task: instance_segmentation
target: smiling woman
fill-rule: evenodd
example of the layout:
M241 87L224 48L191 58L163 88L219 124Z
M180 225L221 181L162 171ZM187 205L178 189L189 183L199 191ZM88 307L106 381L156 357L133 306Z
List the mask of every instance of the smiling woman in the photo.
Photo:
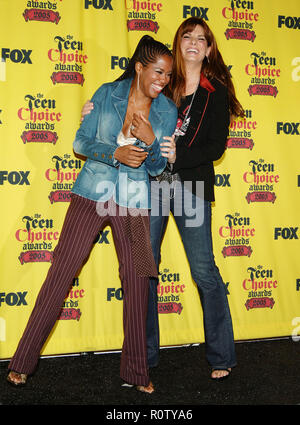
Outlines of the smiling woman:
M156 98L169 82L171 77L173 60L171 55L167 48L161 50L160 55L154 56L152 51L148 46L145 58L139 57L139 45L125 72L119 77L117 81L121 81L134 75L136 76L131 87L127 111L122 131L126 137L133 136L146 142L145 138L152 143L154 138L150 131L144 132L146 120L149 116L152 100ZM140 42L147 45L153 39L149 36L143 36Z
M152 207L150 219L151 242L155 260L158 268L160 261L160 248L167 224L169 212L172 212L181 236L192 274L200 292L204 315L205 336L207 349L207 359L212 368L211 378L219 380L228 377L232 368L236 363L232 325L225 286L214 259L211 228L211 203L214 199L214 187L215 179L213 162L221 157L224 152L228 131L230 116L244 116L244 111L237 99L228 69L224 62L212 32L205 21L199 18L189 18L182 23L176 32L173 43L173 57L174 63L170 80L164 91L178 106L178 120L175 132L176 138L169 139L165 152L162 144L162 155L168 158L169 166L158 178L159 182L170 183L166 192L152 190ZM157 297L157 279L151 279L148 305L147 326L148 361L150 366L157 366L159 357L159 327ZM143 77L149 73L149 81L153 89L158 91L169 76L167 62L161 67L158 59L144 69ZM186 200L191 196L196 207L195 218L203 217L203 223L198 220L191 220ZM82 111L82 116L88 114L93 107L88 101ZM184 182L193 184L189 187L189 196L180 197L185 193ZM135 132L138 121L132 120L131 132ZM181 207L182 215L175 212L179 204ZM156 73L162 74L165 79L159 80ZM139 79L137 79L136 95L139 89ZM205 192L197 190L198 184Z
M203 311L207 359L212 368L211 377L218 380L228 377L236 361L231 317L224 283L214 259L211 228L211 203L214 199L214 187L215 179L213 162L221 157L224 152L228 131L230 115L243 116L243 110L236 98L230 75L219 50L213 33L204 20L199 18L189 18L180 25L174 37L173 50L174 65L170 82L166 88L167 95L178 105L178 121L176 131L176 158L171 170L166 171L160 179L171 183L174 188L173 194L170 198L161 195L155 200L162 210L172 212L181 237L190 267L192 276L199 289ZM156 298L157 290L155 279L151 279L147 321L148 337L148 351L152 364L157 364L158 358L159 329ZM152 245L155 259L159 266L161 241L167 225L168 216L151 214L150 223ZM184 191L185 183L191 183L189 189L194 205L199 205L196 210L196 216L204 218L199 224L187 225L187 202L181 195ZM182 215L176 214L176 206L182 201ZM199 191L197 187L204 189Z
M171 74L172 68L172 58L168 56L160 56L154 63L150 63L146 68L141 63L137 63L136 68L139 77L138 81L139 85L138 89L144 89L144 93L148 93L149 97L154 98L160 93L169 82Z
M164 170L167 161L159 149L165 135L170 139L175 129L177 118L177 109L173 102L161 93L169 81L172 67L172 56L169 50L161 43L145 35L140 41L125 73L116 81L101 85L92 97L94 109L83 121L76 135L73 145L75 152L87 158L73 186L70 203L57 246L53 254L53 261L38 297L26 328L10 364L9 382L15 385L25 384L28 375L34 372L42 348L60 312L65 296L78 272L89 255L99 231L110 225L113 231L114 241L120 266L120 278L124 292L123 307L124 339L121 359L120 376L126 382L135 386L139 391L152 393L154 388L150 380L147 358L146 323L149 282L149 277L157 277L157 269L151 248L148 211L150 206L149 175L156 176ZM100 200L99 189L101 185L107 189ZM135 207L131 206L134 194ZM132 193L132 187L137 188L136 193Z
M181 43L181 48L183 59L186 61L191 60L198 61L203 61L205 57L207 58L210 52L210 48L205 37L204 29L200 26L196 26L193 30L186 33L182 36Z

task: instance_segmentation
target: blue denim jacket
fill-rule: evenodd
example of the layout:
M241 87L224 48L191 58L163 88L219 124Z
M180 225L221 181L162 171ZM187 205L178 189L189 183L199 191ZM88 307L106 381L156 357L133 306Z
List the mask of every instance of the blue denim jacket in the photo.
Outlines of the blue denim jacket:
M114 152L118 148L117 137L122 129L127 109L128 99L132 78L120 81L103 84L95 93L92 99L94 108L90 114L86 115L76 135L73 146L75 152L88 158L87 159L73 187L72 192L84 197L95 201L104 202L112 197L117 204L129 208L150 208L150 192L149 175L154 176L159 175L166 167L167 159L161 156L160 147L164 136L172 136L176 127L177 117L177 109L174 103L161 93L157 98L153 99L148 119L156 137L153 143L149 146L139 140L134 144L148 151L147 159L136 169L117 162L114 158Z

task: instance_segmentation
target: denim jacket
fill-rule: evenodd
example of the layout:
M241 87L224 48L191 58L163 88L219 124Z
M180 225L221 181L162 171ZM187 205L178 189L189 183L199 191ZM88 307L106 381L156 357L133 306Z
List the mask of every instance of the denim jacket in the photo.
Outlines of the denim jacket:
M122 128L127 110L128 98L132 79L126 79L121 81L103 84L95 93L91 100L95 106L90 114L86 115L76 135L73 146L75 152L88 158L87 159L74 184L72 192L81 196L95 201L104 202L112 198L118 205L129 208L150 208L150 190L149 175L154 176L159 175L166 167L167 159L161 156L160 147L164 136L172 136L176 126L177 118L177 109L174 103L161 93L152 102L148 119L151 123L155 138L154 142L148 146L138 139L134 144L149 152L146 160L136 169L117 162L114 158L114 152L118 148L117 138Z

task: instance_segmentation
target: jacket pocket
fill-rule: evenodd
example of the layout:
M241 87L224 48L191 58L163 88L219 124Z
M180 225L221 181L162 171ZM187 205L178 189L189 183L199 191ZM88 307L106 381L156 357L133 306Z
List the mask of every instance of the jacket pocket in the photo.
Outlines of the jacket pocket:
M104 178L107 173L108 175L108 165L106 165L106 164L94 161L87 161L84 166L84 168L88 174L92 175L90 176L97 174L102 175Z
M148 175L145 170L139 170L125 169L123 168L120 172L118 177L117 188L116 186L117 199L119 200L120 204L134 209L138 208L149 209L149 184Z
M114 176L110 175L109 171L104 168L109 166L107 166L100 164L100 166L95 166L93 162L86 162L79 175L75 183L73 188L74 192L90 199L101 202L104 202L111 197L114 189Z

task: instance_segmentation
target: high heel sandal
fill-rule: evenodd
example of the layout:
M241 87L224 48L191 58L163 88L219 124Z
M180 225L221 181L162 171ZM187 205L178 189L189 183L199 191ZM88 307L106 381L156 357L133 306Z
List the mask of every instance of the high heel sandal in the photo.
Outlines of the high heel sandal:
M151 394L155 391L154 388L153 384L150 380L150 382L148 386L137 386L135 387L137 391L139 391L143 393Z
M155 390L154 391L154 386L151 380L148 386L138 385L129 384L125 382L122 386L125 387L137 390L137 391L148 394L152 394Z
M15 386L22 386L26 384L27 379L27 375L25 374L20 373L12 371L10 371L7 377L7 381L11 384Z

